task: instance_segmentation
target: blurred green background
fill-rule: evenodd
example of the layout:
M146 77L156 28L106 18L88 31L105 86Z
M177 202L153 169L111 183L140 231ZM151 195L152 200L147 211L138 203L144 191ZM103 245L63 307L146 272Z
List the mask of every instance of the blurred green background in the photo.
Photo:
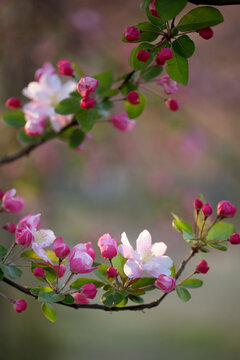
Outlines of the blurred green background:
M182 87L177 95L181 109L176 113L169 112L159 97L144 91L148 101L145 112L137 121L136 131L129 133L122 133L104 124L96 126L84 152L78 153L68 149L66 145L56 140L43 146L27 158L1 168L1 189L16 187L19 194L27 200L24 212L42 212L42 227L49 228L71 245L91 240L95 246L100 235L108 231L119 239L122 232L126 231L132 244L145 227L152 233L153 241L165 241L168 246L168 253L177 264L188 252L188 247L171 226L171 210L192 222L192 201L201 191L214 207L222 199L230 200L239 207L240 201L239 178L240 131L239 114L240 73L239 58L240 7L221 7L226 22L215 28L215 37L209 41L202 40L196 33L192 37L196 44L196 52L190 60L190 81L188 87ZM44 318L36 301L29 299L26 313L16 314L8 303L0 299L0 359L34 359L104 360L128 358L142 360L161 359L239 359L240 308L239 249L231 247L227 253L215 251L204 257L212 268L204 278L204 288L192 290L192 300L185 305L172 293L158 308L142 312L107 313L94 310L76 311L56 306L58 320L53 325ZM55 63L63 57L78 63L89 76L105 70L113 70L116 77L129 70L128 56L133 45L121 43L121 34L126 26L145 20L145 14L139 10L139 0L67 0L0 0L0 95L2 112L6 98L19 95L27 83L33 79L35 69L47 60ZM15 131L0 123L0 151L2 155L16 151L21 146L17 143ZM23 297L20 293L1 284L1 290L14 298ZM12 237L1 230L2 243L10 244ZM35 283L29 273L21 283ZM200 256L189 265L190 272L199 260ZM239 230L239 213L234 221ZM9 217L2 215L2 223L9 221ZM123 105L119 104L115 111L121 111ZM148 86L158 90L155 85Z

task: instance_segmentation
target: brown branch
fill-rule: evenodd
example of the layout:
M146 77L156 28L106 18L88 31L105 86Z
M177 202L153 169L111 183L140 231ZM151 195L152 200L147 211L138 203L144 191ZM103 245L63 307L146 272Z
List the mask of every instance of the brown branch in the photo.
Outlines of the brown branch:
M234 5L238 5L240 4L240 0L189 0L187 1L196 5L212 5L219 6Z
M159 305L162 301L162 300L169 294L165 293L161 295L161 297L154 301L149 303L136 305L132 305L123 307L108 307L104 305L98 304L66 304L62 302L58 302L55 304L58 304L76 309L96 309L111 312L128 311L126 310L133 311L142 311L146 309L150 309L155 307ZM37 298L37 297L32 294L31 295L30 289L19 284L5 277L1 280L14 288L27 295ZM186 265L195 254L198 250L194 249L193 248L190 254L186 259L182 261L177 271L176 275L176 279L178 279L185 268Z

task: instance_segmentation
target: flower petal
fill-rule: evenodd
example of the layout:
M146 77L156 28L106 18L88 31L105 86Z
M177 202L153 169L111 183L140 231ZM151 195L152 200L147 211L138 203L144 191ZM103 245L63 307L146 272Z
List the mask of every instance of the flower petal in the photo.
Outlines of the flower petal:
M141 277L142 273L142 270L138 262L137 262L133 260L129 260L125 263L124 268L124 273L130 278L137 278Z
M151 250L152 250L152 252L156 257L160 257L164 255L167 249L167 245L163 242L157 242L159 243L154 243Z
M152 240L151 235L147 230L143 230L145 231L141 232L136 242L137 246L137 253L144 255L145 253L150 251L152 246Z
M47 262L48 262L52 264L53 264L51 260L49 258L46 253L41 246L40 246L36 243L32 243L32 248L35 253L40 257Z
M56 238L56 237L52 230L48 230L42 229L40 230L35 232L34 235L34 243L36 243L39 247L44 248L49 246L53 243Z

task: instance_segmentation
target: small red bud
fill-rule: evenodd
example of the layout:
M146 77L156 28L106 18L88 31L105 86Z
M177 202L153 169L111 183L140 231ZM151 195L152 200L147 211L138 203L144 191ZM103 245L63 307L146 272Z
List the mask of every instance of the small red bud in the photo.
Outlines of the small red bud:
M164 62L172 58L173 57L173 53L171 49L169 48L163 48L157 53L159 54L157 54L160 61L160 62Z
M80 106L85 109L89 109L94 107L95 100L93 99L95 98L89 97L85 97L81 99Z
M171 111L177 111L179 109L179 105L177 100L175 99L169 99L165 102L167 106Z
M223 200L224 201L219 202L217 206L217 215L223 217L231 218L234 217L237 210L237 207L231 204L231 202Z
M45 273L44 269L40 267L36 267L35 269L34 267L33 274L33 275L40 278L44 278L45 277Z
M134 26L129 26L131 27L127 27L124 32L124 36L127 41L132 42L138 40L140 38L140 34L141 34L139 29L138 29Z
M207 203L203 205L201 209L202 212L205 217L206 218L210 216L213 212L212 206L208 203Z
M12 222L9 222L5 224L2 228L10 232L11 233L15 233L16 229L16 224Z
M17 299L12 301L13 303L14 310L19 313L23 311L27 308L27 304L25 300L21 299Z
M10 98L6 101L5 106L12 109L16 109L21 107L21 103L19 98L13 97Z
M199 30L198 32L200 36L201 37L206 40L207 40L211 39L214 35L214 32L212 28L210 27L206 28L204 28Z
M234 245L236 245L240 244L240 235L239 233L235 233L231 235L229 239L229 242Z
M210 269L207 262L204 260L203 260L197 264L196 268L196 272L206 274L209 270Z
M141 50L137 53L137 59L142 62L146 62L149 59L150 55L150 54L148 50L143 49Z
M59 74L67 76L73 76L74 74L74 70L71 64L68 60L64 59L61 60L57 63L58 69Z
M198 198L194 200L193 205L196 210L200 210L202 208L203 204L203 202L199 199Z
M130 91L127 96L127 101L133 105L137 105L140 104L139 97L139 96L138 92L134 91Z

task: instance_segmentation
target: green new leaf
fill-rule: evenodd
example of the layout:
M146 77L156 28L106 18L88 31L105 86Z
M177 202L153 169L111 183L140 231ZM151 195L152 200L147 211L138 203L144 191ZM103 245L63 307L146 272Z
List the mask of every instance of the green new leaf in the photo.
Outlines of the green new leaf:
M66 295L65 296L65 297L63 301L64 304L73 304L75 300L74 301L74 297L68 294Z
M164 67L152 65L146 69L142 70L140 74L143 79L147 81L148 81L156 77L162 72L163 68Z
M64 115L73 114L79 111L80 107L80 99L76 97L70 97L72 98L67 98L62 100L55 108L55 112L59 114Z
M124 272L124 264L126 263L127 259L126 259L121 255L119 251L117 252L117 256L112 259L112 261L113 267L117 269L119 274L124 277L126 276Z
M146 62L140 61L137 59L137 55L140 50L148 50L152 48L153 48L153 44L145 43L146 42L142 43L137 47L133 48L133 49L130 55L130 64L133 69L136 70L136 71L145 69L148 65L152 62L154 54L154 51L149 51L149 55L150 55L147 61Z
M13 110L8 112L7 112L3 114L3 121L8 125L14 127L22 127L24 126L26 122L24 112L20 110Z
M49 303L53 302L57 302L61 301L66 297L62 294L57 294L54 292L46 292L42 290L41 289L38 295L38 298L39 302Z
M6 256L7 252L7 250L4 246L0 244L0 258L2 259Z
M112 85L113 81L113 75L111 71L105 71L93 77L98 80L98 85L96 91L96 93L100 95L100 97L104 97L104 93L108 90L109 90Z
M219 243L215 242L210 242L207 244L211 247L221 251L227 251L227 247Z
M128 300L128 297L125 297L121 302L116 305L118 307L123 307L127 304Z
M193 41L186 35L185 35L178 37L172 44L173 48L179 55L183 57L188 58L192 56L195 50L195 45Z
M30 145L35 143L39 141L42 138L39 136L33 136L27 135L24 129L21 129L17 134L17 138L21 144L26 145Z
M186 302L190 300L191 298L191 296L187 289L186 289L182 287L176 286L175 289L179 298L182 300L180 301Z
M156 3L156 9L163 22L165 22L173 18L186 6L187 2L187 0L157 0Z
M98 115L97 109L95 107L91 109L82 109L76 113L76 118L81 127L81 130L86 133L87 132L89 132L92 128L94 124L96 119L97 119Z
M103 282L93 279L89 278L88 278L80 278L76 280L70 284L70 287L74 289L80 289L83 285L91 283L95 285L98 289L99 288L105 285Z
M219 10L213 7L205 6L201 7L195 8L182 17L177 26L178 30L183 31L199 30L207 27L214 26L224 21L224 19L222 15Z
M173 212L172 214L174 218L174 219L172 223L173 228L179 232L183 234L183 230L191 234L193 233L192 227L186 222L181 219L176 215ZM193 235L192 236L193 238Z
M145 107L146 101L146 99L144 95L140 93L139 94L139 102L141 102L137 105L134 105L130 103L127 101L125 101L125 105L126 111L130 119L134 119L141 115Z
M171 78L181 84L186 85L187 85L189 76L189 73L188 60L177 53L175 49L173 49L173 58L167 61L166 71Z
M234 224L227 223L222 221L217 223L216 223L208 233L207 238L207 240L220 240L225 241L223 240L228 240L230 236L234 233L235 233L235 229L233 225Z
M85 133L79 128L73 128L69 137L68 143L69 143L70 148L74 149L80 145L84 140L85 136Z
M137 281L132 284L131 288L133 289L137 289L142 288L149 285L154 285L155 281L156 281L156 278L154 277L141 277L143 278L139 278ZM154 289L155 287L156 286L152 286L154 287L149 289Z
M5 264L0 264L0 268L6 276L11 278L13 279L17 279L21 277L22 273L22 271L16 267L4 265Z
M181 285L182 286L186 288L198 288L202 286L203 282L202 280L198 279L197 279L191 278L193 279L188 279L182 282Z
M26 251L21 254L21 258L22 258L39 259L43 261L35 252L31 250L28 250ZM58 259L59 260L56 256L54 252L55 251L49 250L45 250L46 253L50 260L55 263L58 263Z
M42 304L42 305L41 309L43 314L49 321L54 322L56 321L56 314L52 306L48 304L49 305L45 304Z
M135 303L140 304L144 303L144 299L142 297L134 295L128 295L128 297L131 301Z
M75 76L78 80L85 75L84 74L84 73L82 69L75 63L71 63L72 66L74 70L74 74Z

